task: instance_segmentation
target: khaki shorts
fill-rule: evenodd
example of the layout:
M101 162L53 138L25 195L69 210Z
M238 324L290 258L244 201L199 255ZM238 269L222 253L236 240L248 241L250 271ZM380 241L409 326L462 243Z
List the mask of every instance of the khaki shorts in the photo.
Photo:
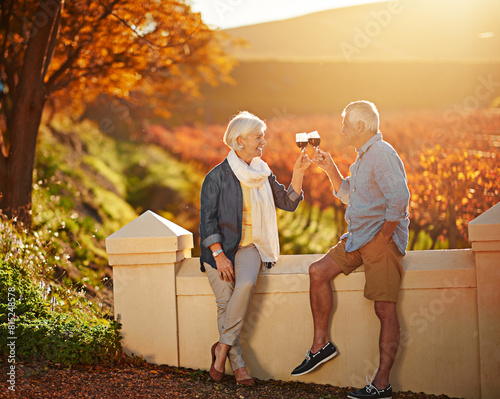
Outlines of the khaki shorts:
M382 301L397 302L398 294L401 280L403 275L402 262L403 255L399 251L392 238L388 243L380 230L372 240L361 248L352 252L347 253L345 249L346 239L342 240L329 250L327 254L338 264L344 274L348 275L360 266L364 264L366 281L364 291L364 296L368 299L375 301Z

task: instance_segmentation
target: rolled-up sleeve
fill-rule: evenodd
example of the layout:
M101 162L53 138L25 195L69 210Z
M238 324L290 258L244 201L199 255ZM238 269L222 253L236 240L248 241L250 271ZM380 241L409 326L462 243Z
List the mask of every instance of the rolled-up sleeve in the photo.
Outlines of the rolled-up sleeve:
M204 240L203 240L202 244L207 248L209 248L213 244L222 242L222 238L220 234L212 234Z
M303 199L303 191L300 195L296 193L291 184L286 190L285 186L279 183L273 173L270 178L271 187L273 194L275 202L275 206L280 209L287 211L295 211L299 204Z
M303 193L302 191L299 195L293 188L291 184L287 190L287 194L291 201L295 202L298 200L303 200Z
M348 204L350 197L350 176L346 177L348 178L343 179L343 180L340 187L338 191L335 191L335 189L333 189L333 194L343 202L344 204Z

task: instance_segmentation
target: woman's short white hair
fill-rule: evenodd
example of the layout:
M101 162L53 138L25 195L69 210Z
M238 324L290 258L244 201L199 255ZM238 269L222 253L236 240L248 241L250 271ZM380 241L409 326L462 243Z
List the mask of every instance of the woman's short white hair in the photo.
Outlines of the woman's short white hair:
M374 134L378 133L379 129L379 113L376 106L371 102L362 100L353 102L346 106L342 113L342 117L347 117L350 122L355 125L360 121L364 123L366 129Z
M224 143L232 149L236 151L241 151L244 147L237 142L238 137L244 138L250 134L257 134L263 132L267 126L261 119L247 111L242 111L231 119L228 125L223 138Z

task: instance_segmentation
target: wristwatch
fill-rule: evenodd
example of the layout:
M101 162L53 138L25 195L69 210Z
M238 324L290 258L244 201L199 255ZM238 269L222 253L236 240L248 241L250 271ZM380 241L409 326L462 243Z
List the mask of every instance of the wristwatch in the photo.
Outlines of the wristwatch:
M215 258L221 253L223 252L223 249L219 249L217 250L212 252L212 256Z

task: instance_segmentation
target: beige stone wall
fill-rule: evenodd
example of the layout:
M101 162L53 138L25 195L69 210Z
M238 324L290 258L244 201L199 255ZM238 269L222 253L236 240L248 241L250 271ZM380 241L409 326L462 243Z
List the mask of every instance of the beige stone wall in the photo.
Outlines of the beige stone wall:
M469 224L469 235L473 250L410 251L404 259L404 276L398 308L401 327L401 344L391 376L391 383L396 391L407 390L475 399L497 399L500 390L500 261L500 203ZM207 370L210 365L210 347L217 339L215 299L205 276L199 269L199 259L189 258L193 242L191 233L149 211L107 238L106 243L110 263L113 267L115 317L120 318L122 324L123 346L127 352L142 356L150 362ZM252 303L241 337L246 361L251 374L260 379L292 380L289 372L302 361L312 342L312 319L309 304L308 266L321 255L281 256L275 268L261 271ZM339 276L332 283L334 308L329 336L339 349L339 356L311 373L295 379L302 381L341 386L360 387L366 385L365 376L374 373L378 363L378 338L380 326L373 310L373 303L363 297L364 273L362 269L348 276Z
M341 355L306 376L291 378L290 373L303 359L312 342L312 319L309 304L309 282L307 273L308 265L320 255L281 256L277 267L260 274L253 301L242 332L244 356L251 375L261 379L295 380L340 386L360 387L366 385L365 376L372 375L378 364L378 337L380 324L373 310L373 302L363 298L364 274L361 270L349 276L339 276L332 284L335 305L330 330L331 339L338 347ZM432 251L410 252L404 262L405 273L399 306L402 335L401 345L391 377L391 382L395 390L408 390L470 398L479 398L479 386L476 287L474 257L471 250L459 251ZM210 346L218 339L215 300L205 275L199 271L199 259L190 259L183 262L177 276L177 291L180 365L196 369L208 369L210 365ZM439 270L432 269L437 265L441 266Z
M500 390L500 202L469 223L469 236L475 256L478 296L478 314L479 358L479 367L481 371L481 390L482 398L498 398Z

